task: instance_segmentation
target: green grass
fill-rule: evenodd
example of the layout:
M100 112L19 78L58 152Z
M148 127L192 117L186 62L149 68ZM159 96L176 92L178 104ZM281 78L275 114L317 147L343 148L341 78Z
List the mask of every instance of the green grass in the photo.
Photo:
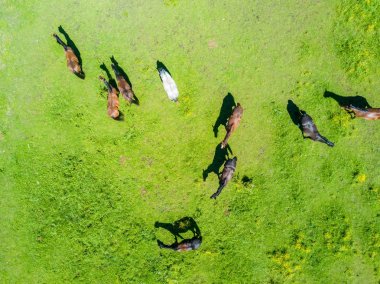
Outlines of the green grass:
M0 281L6 283L290 283L378 283L380 279L380 202L379 123L350 118L333 99L322 97L325 89L343 96L362 95L375 107L379 107L379 1L360 1L189 1L170 0L160 1L16 1L0 0L0 189ZM224 129L220 125L218 138L213 135L213 125L218 116L223 99L229 91L245 110L241 124L230 140L230 145L238 160L236 175L215 202L209 198L218 186L217 176L211 173L204 183L201 172L212 162L216 145L223 139ZM141 105L129 107L120 99L125 120L119 123L107 117L105 93L97 76L106 74L98 67L104 62L109 68L112 54L129 76ZM182 253L158 249L156 238L170 244L174 237L166 230L153 227L156 221L171 223L185 216L194 217L202 233L203 243L197 251ZM337 144L334 148L302 138L300 131L291 121L286 108L289 98L312 116L321 133ZM63 25L81 53L86 78L83 82L67 70L63 50L50 35ZM179 105L169 102L155 68L158 59L169 68L180 92Z

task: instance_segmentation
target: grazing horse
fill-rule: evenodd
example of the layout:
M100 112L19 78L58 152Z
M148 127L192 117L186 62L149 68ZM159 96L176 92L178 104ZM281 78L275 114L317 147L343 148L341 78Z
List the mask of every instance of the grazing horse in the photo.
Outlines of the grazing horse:
M100 76L99 75L99 79L104 83L107 88L108 93L107 100L108 100L107 107L107 112L110 117L114 119L118 119L119 117L119 108L118 91L113 87L107 81L104 77Z
M243 109L239 102L233 110L232 114L229 118L228 123L226 127L227 132L225 137L223 141L221 143L221 148L225 148L228 143L228 140L231 135L239 125L243 113Z
M115 74L118 86L118 88L120 92L123 96L125 100L129 102L130 104L136 101L135 98L134 93L131 87L131 86L126 80L123 75L115 64L112 63L111 66Z
M67 66L72 73L73 73L80 78L83 79L85 78L85 75L80 65L78 58L71 47L67 45L59 38L57 34L54 33L53 35L57 41L64 49L66 57L67 62Z
M363 108L356 107L350 104L350 105L344 107L347 112L349 112L352 118L359 117L360 117L367 120L375 120L380 119L380 108L367 108L363 109Z
M202 242L202 237L200 236L198 237L194 237L190 239L185 239L179 243L178 244L177 239L174 243L170 245L165 245L162 241L158 240L157 241L158 245L160 248L171 249L175 251L181 252L186 251L194 250L199 248Z
M211 173L212 172L219 176L220 172L220 169L228 158L229 158L229 153L233 155L232 150L228 144L225 148L221 148L221 143L220 143L215 147L215 152L212 163L206 168L208 169L203 170L203 179L205 182L210 172Z
M300 120L301 124L301 129L303 133L303 137L305 138L307 137L313 140L314 141L318 141L324 143L326 143L328 146L333 147L334 143L330 141L319 133L319 132L311 117L305 112L301 111L301 116Z
M236 168L237 157L232 158L234 159L230 159L226 161L223 171L219 179L219 187L217 190L210 198L215 199L220 194L222 190L232 178Z
M171 101L178 102L178 98L179 94L178 89L175 82L166 68L165 69L162 63L161 64L157 63L157 69L165 90L168 96Z

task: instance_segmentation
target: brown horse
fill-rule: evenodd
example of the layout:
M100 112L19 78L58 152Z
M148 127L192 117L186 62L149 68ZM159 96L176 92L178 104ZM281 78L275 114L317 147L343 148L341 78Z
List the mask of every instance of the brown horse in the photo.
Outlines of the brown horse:
M104 83L107 88L108 93L107 100L108 100L107 107L107 112L110 117L114 119L118 119L119 115L119 108L118 91L113 87L107 81L104 77L100 76L99 75L99 79Z
M308 137L314 141L318 141L326 144L331 147L333 147L334 143L330 141L319 133L319 132L311 117L305 112L301 111L301 119L300 117L301 125L301 129L303 133L304 138Z
M217 190L210 198L215 199L220 194L222 190L232 178L236 168L237 157L232 158L234 159L230 159L226 161L223 171L219 179L219 187Z
M135 96L130 84L129 84L115 64L112 63L111 66L115 74L118 86L118 88L121 94L123 95L124 99L130 103L136 102Z
M228 123L226 127L227 132L225 137L223 141L221 143L221 148L223 149L228 144L228 140L237 127L239 126L241 118L243 113L243 109L239 102L233 110L232 114L229 118Z
M67 62L67 66L72 73L73 73L80 78L84 80L85 76L84 72L83 72L80 64L78 58L71 47L67 45L59 38L57 34L54 33L53 35L57 41L64 49L66 57Z
M345 110L350 113L350 114L352 118L359 117L360 117L367 120L376 120L380 119L380 108L362 108L356 107L350 104L350 105L344 107Z
M161 248L172 249L172 250L180 252L194 250L199 248L202 242L202 237L200 236L196 236L191 239L185 239L179 243L178 243L176 239L175 242L173 244L169 245L165 245L162 241L158 240L157 241L159 247Z

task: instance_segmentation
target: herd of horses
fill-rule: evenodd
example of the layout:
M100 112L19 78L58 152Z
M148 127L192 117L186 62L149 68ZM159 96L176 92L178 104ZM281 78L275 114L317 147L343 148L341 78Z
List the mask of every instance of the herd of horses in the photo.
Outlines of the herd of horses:
M173 223L175 224L156 223L157 227L161 226L167 229L173 233L175 237L175 242L170 245L166 245L158 239L157 242L160 248L165 248L177 251L185 251L198 249L202 242L202 238L199 229L191 217L186 217ZM114 119L118 119L120 115L119 108L119 93L121 93L126 102L130 104L134 103L138 105L139 103L132 89L131 84L125 74L120 69L118 65L113 62L111 67L115 74L117 85L117 89L108 81L103 77L99 75L99 79L103 82L106 87L108 93L107 98L107 112L108 116ZM297 109L295 116L295 123L300 127L304 138L310 138L311 140L321 142L333 148L334 144L325 137L320 134L312 118L304 111ZM85 75L82 69L81 62L78 57L73 48L61 40L58 35L54 33L53 36L56 40L63 48L65 53L68 69L78 77L84 79ZM174 102L178 102L179 93L175 82L170 73L164 65L158 61L157 64L157 69L165 90L170 100ZM223 140L220 144L221 149L228 147L228 140L239 125L243 114L243 108L238 102L225 124L226 134ZM375 120L380 119L380 108L362 107L344 103L340 105L350 114L352 118L357 117L369 120ZM233 157L226 160L221 174L218 173L219 177L219 186L217 190L210 198L215 199L219 196L223 189L232 178L236 169L237 157ZM182 228L186 231L192 229L194 236L190 239L184 239L172 228ZM179 244L177 240L177 235L183 239ZM198 228L195 231L191 228ZM62 26L60 30L62 33Z

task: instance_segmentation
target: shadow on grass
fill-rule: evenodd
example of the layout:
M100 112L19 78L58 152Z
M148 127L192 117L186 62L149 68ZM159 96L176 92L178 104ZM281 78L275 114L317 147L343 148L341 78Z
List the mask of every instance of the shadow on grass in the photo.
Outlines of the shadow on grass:
M169 231L174 237L177 243L177 237L184 239L180 234L181 233L185 233L189 231L191 231L192 232L194 237L200 237L201 233L199 228L195 221L192 217L184 217L172 223L166 223L158 222L160 221L155 222L155 227L158 228L163 228Z
M236 105L233 95L229 92L224 98L222 104L219 115L217 119L214 124L213 128L214 136L217 137L218 135L218 129L220 125L226 126L228 119L231 115L233 111L233 109Z
M301 123L301 117L304 112L304 111L299 109L299 108L292 100L288 100L287 109L287 110L292 121L300 130L302 134L303 133Z
M170 76L172 76L169 70L161 61L157 60L156 65L158 66L156 67L159 72L159 69L163 69L167 72L168 72ZM161 80L161 77L160 78Z
M340 107L344 107L350 105L352 105L361 108L371 108L371 107L365 98L361 96L350 96L346 97L338 95L332 92L326 91L324 93L324 97L327 98L332 98L338 103Z
M116 89L117 89L117 85L115 79L114 80L111 74L108 69L104 63L103 63L99 66L104 72L105 70L108 80L109 84Z
M203 170L203 179L205 182L208 176L211 172L212 172L216 174L218 177L220 174L220 168L222 167L229 157L229 153L233 154L232 150L228 144L226 145L228 146L222 149L221 147L221 143L219 143L216 147L212 163L206 168L208 169Z

